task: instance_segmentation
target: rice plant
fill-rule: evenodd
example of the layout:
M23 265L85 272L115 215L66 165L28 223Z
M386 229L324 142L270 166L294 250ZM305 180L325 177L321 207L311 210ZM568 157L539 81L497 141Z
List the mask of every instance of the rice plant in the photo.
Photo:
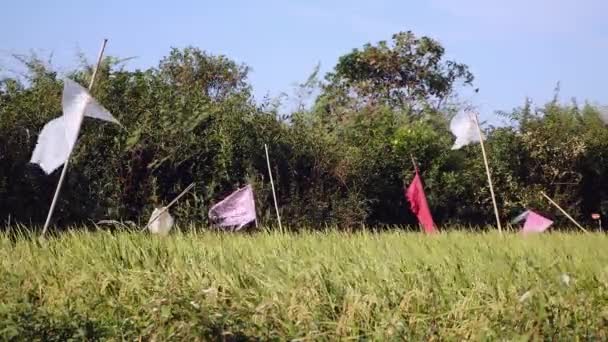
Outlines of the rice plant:
M281 233L270 231L252 234L188 233L175 232L163 238L133 232L73 231L43 240L24 232L0 235L0 339L5 340L64 340L68 339L153 340L326 340L349 339L378 340L487 340L501 339L581 340L603 340L607 339L608 301L608 254L605 249L608 239L604 234L573 234L553 233L535 236L509 234L453 232L432 236L396 231L380 233L343 233L335 231L299 233Z

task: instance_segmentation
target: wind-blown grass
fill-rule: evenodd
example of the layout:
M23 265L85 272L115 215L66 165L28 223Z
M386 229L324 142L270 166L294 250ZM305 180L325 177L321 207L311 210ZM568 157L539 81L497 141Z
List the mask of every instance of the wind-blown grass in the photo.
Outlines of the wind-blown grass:
M66 233L42 242L26 234L15 238L5 234L0 239L0 338L63 340L70 338L150 339L165 340L253 339L291 339L334 340L342 338L427 340L435 338L461 340L532 338L570 340L575 338L601 340L608 338L608 238L602 234L550 234L531 236L464 233L451 233L428 236L412 233L308 233L296 234L262 233L256 234L176 233L164 239L141 233Z

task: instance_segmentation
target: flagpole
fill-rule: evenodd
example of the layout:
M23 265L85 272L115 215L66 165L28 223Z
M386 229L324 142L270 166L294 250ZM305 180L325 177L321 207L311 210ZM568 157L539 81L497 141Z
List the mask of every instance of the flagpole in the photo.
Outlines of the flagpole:
M268 149L266 144L264 144L267 162L267 165L270 179L273 196L276 213L278 221L279 229L282 232L281 218L280 217L277 201L274 185L272 173L270 164L269 157Z
M69 153L67 158L65 162L60 176L48 214L42 232L43 237L47 231L57 202L62 185L63 184L68 167L69 162L73 149ZM106 45L108 40L104 38L98 57L97 62L90 81L88 89L91 91L95 81L97 73L101 63ZM77 131L78 132L80 128L80 124ZM81 116L85 115L81 112Z
M585 229L573 218L562 208L554 201L547 195L542 191L541 190L541 194L553 205L558 209L572 222L581 230L586 233L588 233L589 232Z
M256 230L258 228L257 211L257 206L255 204L255 195L252 195L252 202L254 210L255 218L254 217L255 226ZM253 185L252 187L252 194L253 192Z
M410 153L411 160L415 171L417 174L418 170L418 169L416 161L412 153Z
M477 113L473 113L474 118L477 129L479 136L480 144L482 152L483 159L486 171L489 186L495 214L499 234L502 234L502 228L500 220L499 215L497 204L495 197L491 176L488 162L484 145L482 132L478 120Z
M257 211L257 206L255 204L255 195L252 195L252 202L254 210L255 218L254 217L255 226L256 230L258 228ZM253 192L253 185L252 187L252 194Z

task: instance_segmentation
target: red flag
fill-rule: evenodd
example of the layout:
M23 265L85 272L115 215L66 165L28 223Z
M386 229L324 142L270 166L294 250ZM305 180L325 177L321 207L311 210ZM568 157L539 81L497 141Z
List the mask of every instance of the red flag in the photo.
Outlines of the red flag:
M405 196L410 203L411 210L417 217L423 227L426 233L432 233L436 232L433 221L424 192L422 183L419 175L417 169L415 176L412 182L405 192Z

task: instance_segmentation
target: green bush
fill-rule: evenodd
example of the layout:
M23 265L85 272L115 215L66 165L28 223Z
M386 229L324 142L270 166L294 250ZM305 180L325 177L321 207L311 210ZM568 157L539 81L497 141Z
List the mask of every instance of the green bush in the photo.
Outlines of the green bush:
M459 81L469 86L473 79L465 65L443 61L443 51L436 41L415 38L411 33L395 35L395 45L367 46L342 58L325 82L317 80L317 72L298 90L303 94L321 91L310 109L303 105L288 115L281 115L274 101L254 102L247 76L249 69L223 56L212 55L195 48L175 49L153 69L129 71L118 58L108 57L103 63L92 95L120 120L125 128L86 118L53 219L59 226L105 219L145 221L155 203L166 203L193 181L198 187L172 210L180 221L206 223L208 207L248 181L254 184L259 221L270 224L275 220L263 146L269 144L281 214L290 227L338 225L346 229L416 223L402 192L413 176L412 154L419 164L431 208L437 223L488 224L494 220L486 177L478 144L455 151L450 150L454 138L449 131L449 119L456 109L446 103ZM594 106L562 105L554 101L536 109L529 103L503 115L512 121L511 127L486 127L487 147L501 216L504 221L528 207L541 211L563 224L563 219L539 194L544 190L579 220L590 224L589 214L608 210L608 186L601 180L608 176L608 133ZM21 58L28 70L25 78L7 78L0 81L0 220L38 225L44 221L60 172L47 176L37 166L28 163L42 125L61 113L62 79L38 58ZM422 72L412 77L404 90L398 75L388 76L392 70L402 75L407 68L391 68L395 62L420 66L426 57L433 59L433 77ZM86 65L65 75L85 84L89 80L92 67ZM432 79L443 73L441 84L433 84ZM412 98L408 106L395 105ZM358 65L356 70L348 70L349 63ZM374 93L374 84L385 93Z

